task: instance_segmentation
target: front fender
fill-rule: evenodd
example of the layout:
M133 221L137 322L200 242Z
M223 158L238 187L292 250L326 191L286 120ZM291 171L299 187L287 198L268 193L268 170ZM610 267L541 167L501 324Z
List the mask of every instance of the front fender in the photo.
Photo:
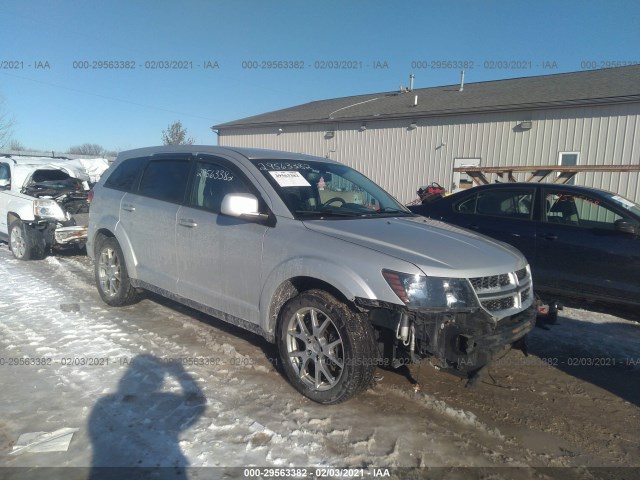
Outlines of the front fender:
M26 200L13 199L8 202L7 208L7 212L14 215L19 217L22 221L27 222L35 220L32 201Z
M271 314L274 310L272 306L280 301L276 294L284 283L297 277L307 277L327 283L339 291L346 299L353 300L357 297L366 298L377 298L376 294L365 279L355 271L344 265L327 259L318 257L299 257L286 260L274 268L266 279L260 300L260 325L263 331L269 336L274 335L277 313L279 309L275 309L276 316Z
M115 237L119 244L123 253L128 275L132 279L137 279L137 259L133 253L130 240L126 232L122 227L117 217L112 216L105 218L101 227L97 229L90 221L90 230L87 242L87 253L91 252L90 256L96 261L96 257L94 249L96 248L96 237L102 232L106 232Z

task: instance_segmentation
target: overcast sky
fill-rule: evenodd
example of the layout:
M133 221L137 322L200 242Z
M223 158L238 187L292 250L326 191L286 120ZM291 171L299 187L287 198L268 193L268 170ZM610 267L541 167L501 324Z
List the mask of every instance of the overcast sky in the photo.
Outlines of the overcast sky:
M4 109L15 117L14 138L26 147L63 152L73 145L90 142L115 150L161 144L161 131L179 119L198 143L217 144L217 139L210 129L212 125L316 100L360 94L391 91L408 84L409 73L414 72L416 88L458 83L462 67L469 82L568 72L640 61L640 1L433 1L429 2L351 1L170 1L4 0L0 6L0 96L4 97Z

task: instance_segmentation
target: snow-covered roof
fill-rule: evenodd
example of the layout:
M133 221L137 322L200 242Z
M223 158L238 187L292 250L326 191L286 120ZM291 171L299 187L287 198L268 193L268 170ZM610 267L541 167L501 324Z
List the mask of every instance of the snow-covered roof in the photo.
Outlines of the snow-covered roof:
M87 158L71 159L51 157L8 156L7 156L2 156L0 160L13 164L11 184L22 187L27 178L36 170L43 169L59 169L64 171L71 176L87 182L93 183L97 182L104 171L109 167L109 161L105 158Z

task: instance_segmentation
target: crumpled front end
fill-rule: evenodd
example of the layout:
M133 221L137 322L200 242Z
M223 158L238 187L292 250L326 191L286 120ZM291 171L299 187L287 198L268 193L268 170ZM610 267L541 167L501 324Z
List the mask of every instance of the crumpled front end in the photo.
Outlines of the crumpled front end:
M471 377L492 361L495 357L521 341L535 327L536 313L530 269L526 267L519 270L503 274L467 279L457 279L457 290L444 290L447 305L436 308L417 305L412 299L419 298L424 304L429 292L416 294L417 285L424 285L423 280L409 278L402 282L402 277L391 273L385 273L391 286L401 299L405 298L406 307L386 304L382 305L370 300L358 299L356 304L368 310L372 324L377 327L379 344L389 365L395 367L427 358L434 367ZM462 282L468 282L466 290L461 288ZM448 279L444 284L454 285Z
M407 352L422 358L429 357L431 364L438 368L452 370L458 373L467 375L475 372L492 361L496 355L509 349L514 344L526 336L535 327L536 308L532 305L522 312L500 319L496 325L491 316L482 311L466 313L442 314L422 312L413 312L413 320L415 336L415 350Z
M50 200L46 207L38 207L43 203L36 203L35 221L33 226L41 234L46 245L50 247L57 247L61 248L72 247L83 247L86 242L88 231L88 213L89 205L85 195L84 201L76 195L72 201L65 198L55 200L55 205L53 205L54 200Z

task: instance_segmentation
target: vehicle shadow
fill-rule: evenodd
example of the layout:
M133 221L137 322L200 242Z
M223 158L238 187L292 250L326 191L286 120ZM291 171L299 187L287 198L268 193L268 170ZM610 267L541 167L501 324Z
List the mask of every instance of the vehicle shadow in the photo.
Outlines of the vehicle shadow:
M164 361L147 353L133 358L119 382L117 391L99 399L94 406L88 421L88 426L93 452L89 479L96 480L123 478L157 478L186 479L189 462L180 449L179 442L180 433L195 423L205 411L206 399L200 388L179 362ZM181 389L168 391L168 382L177 383Z
M535 329L527 336L528 352L544 361L548 365L552 366L574 377L604 389L635 405L640 406L640 391L637 387L640 382L640 327L633 324L622 322L613 322L601 323L565 318L560 311L558 323L543 329Z

